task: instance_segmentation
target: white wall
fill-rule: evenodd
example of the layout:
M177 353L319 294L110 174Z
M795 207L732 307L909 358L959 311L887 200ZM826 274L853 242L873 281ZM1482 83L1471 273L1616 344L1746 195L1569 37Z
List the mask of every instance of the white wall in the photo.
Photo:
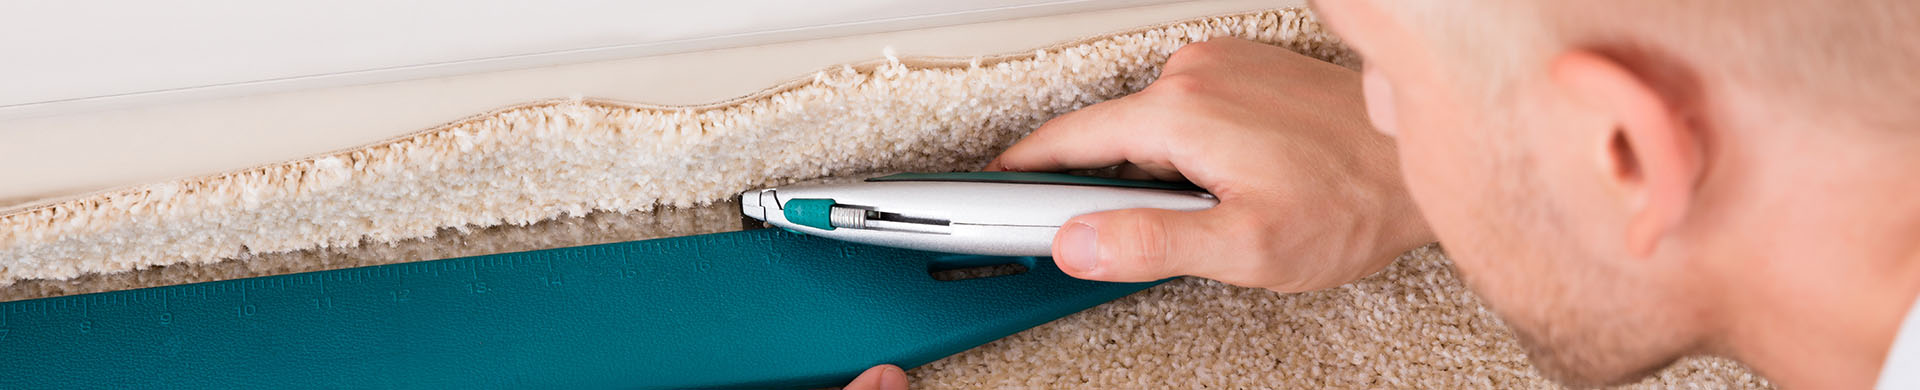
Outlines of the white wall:
M0 118L45 115L182 98L200 98L401 80L622 58L1143 5L1173 0L985 0L951 1L877 0L741 0L669 1L551 0L545 1L461 0L209 1L165 0L157 1L0 1L0 114Z

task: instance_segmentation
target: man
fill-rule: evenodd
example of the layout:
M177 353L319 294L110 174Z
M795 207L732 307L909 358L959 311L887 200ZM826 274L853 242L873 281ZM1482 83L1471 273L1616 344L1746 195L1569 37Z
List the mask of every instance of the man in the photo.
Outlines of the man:
M1077 217L1055 237L1054 256L1063 269L1079 278L1141 282L1184 274L1288 292L1333 287L1381 270L1397 254L1436 239L1444 244L1466 283L1515 330L1542 374L1573 387L1632 383L1688 354L1712 353L1736 358L1783 388L1920 388L1920 316L1910 319L1920 287L1920 69L1920 2L1893 0L1826 2L1707 0L1542 0L1416 1L1330 0L1314 4L1322 20L1367 60L1363 75L1253 42L1218 40L1188 46L1170 58L1159 80L1143 92L1056 118L991 162L989 170L1048 171L1122 165L1128 176L1190 180L1220 196L1222 204L1208 211L1123 210ZM896 367L871 370L853 386L906 385Z

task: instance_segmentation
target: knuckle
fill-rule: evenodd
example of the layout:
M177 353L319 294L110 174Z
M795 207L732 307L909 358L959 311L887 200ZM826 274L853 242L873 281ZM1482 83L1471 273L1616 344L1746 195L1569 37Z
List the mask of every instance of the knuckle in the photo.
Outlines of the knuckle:
M1168 66L1185 66L1196 62L1203 63L1219 59L1229 44L1221 40L1209 40L1190 43L1174 51L1168 58Z
M1161 219L1153 218L1146 212L1138 210L1123 211L1122 217L1131 221L1131 231L1122 237L1128 241L1120 244L1122 249L1118 260L1144 271L1157 272L1171 271L1169 259L1170 235L1167 226Z
M1163 95L1168 95L1172 98L1182 100L1203 94L1210 89L1211 82L1202 77L1186 73L1176 73L1163 76L1148 86L1148 90Z

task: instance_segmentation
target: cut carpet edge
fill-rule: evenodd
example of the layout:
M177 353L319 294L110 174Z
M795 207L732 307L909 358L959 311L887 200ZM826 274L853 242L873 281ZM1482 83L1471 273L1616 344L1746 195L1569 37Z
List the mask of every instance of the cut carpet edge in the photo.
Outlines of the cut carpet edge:
M1185 44L1219 36L1232 36L1285 46L1324 59L1351 64L1352 58L1301 9L1283 9L1201 18L1112 33L1018 54L974 57L889 58L831 68L739 98L697 106L663 106L584 98L546 100L507 107L366 146L223 173L91 193L0 210L0 286L21 279L65 279L87 273L110 273L176 263L206 263L247 253L270 253L427 237L439 228L522 224L593 211L646 211L658 205L685 206L709 203L753 186L847 172L934 165L988 156L1055 115L1139 90L1152 80L1165 56Z

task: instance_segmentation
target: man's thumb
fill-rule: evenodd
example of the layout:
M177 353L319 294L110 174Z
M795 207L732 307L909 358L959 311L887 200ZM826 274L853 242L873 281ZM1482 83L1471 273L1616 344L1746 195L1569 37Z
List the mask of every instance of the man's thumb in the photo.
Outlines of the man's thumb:
M1169 277L1201 273L1191 267L1203 265L1213 246L1208 244L1221 238L1212 237L1210 226L1203 221L1204 211L1188 212L1157 209L1127 209L1083 215L1071 219L1056 233L1052 249L1056 264L1068 274L1084 279L1123 282L1139 282L1157 280Z

